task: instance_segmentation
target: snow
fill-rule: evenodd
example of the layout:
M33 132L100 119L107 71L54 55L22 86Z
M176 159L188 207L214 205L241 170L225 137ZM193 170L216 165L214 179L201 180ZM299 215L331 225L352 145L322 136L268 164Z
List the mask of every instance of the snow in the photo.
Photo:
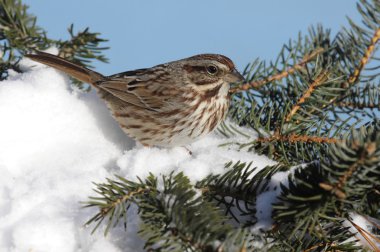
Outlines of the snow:
M81 202L86 201L90 195L94 195L92 182L105 182L105 178L113 178L115 174L137 182L137 177L144 178L151 172L156 175L182 172L194 183L212 173L217 174L225 172L224 164L230 161L253 162L251 167L257 167L256 173L265 166L276 164L272 160L254 153L235 149L233 145L224 145L231 142L252 141L241 136L227 138L215 132L184 148L178 147L169 149L152 147L148 148L136 143L123 133L111 116L105 105L94 92L83 93L71 88L69 78L61 73L24 58L21 63L21 69L28 72L21 74L11 71L8 80L0 82L0 215L0 251L32 251L36 252L53 251L82 251L100 252L143 251L144 241L138 237L139 221L136 207L132 206L128 211L128 227L126 232L121 224L112 229L106 237L103 233L104 225L91 235L92 227L85 227L84 223L96 213L96 208L83 208ZM279 184L288 185L288 175L294 171L295 167L289 171L276 173L272 176L268 190L257 196L257 222L250 231L257 232L270 229L272 225L271 213L273 204L281 192ZM361 216L353 213L351 217L353 222L368 231L374 225ZM363 245L371 247L361 234L356 235ZM253 137L257 136L252 130L238 129ZM358 232L350 223L346 223L352 232Z
M270 230L272 227L272 221L271 217L272 213L272 204L279 202L277 198L281 193L280 187L280 183L287 185L288 181L288 176L291 171L284 172L279 172L273 175L270 182L268 186L268 191L266 191L257 196L256 205L256 211L257 209L256 217L258 221L252 228L252 232L259 232L263 230Z
M70 88L70 81L68 77L52 69L23 59L22 68L29 71L23 74L11 73L9 79L0 83L0 172L0 251L112 251L142 251L143 242L137 235L139 220L136 207L129 210L127 234L121 224L104 237L104 224L91 236L92 227L84 227L83 224L97 212L95 208L82 208L81 202L86 201L88 196L94 195L92 182L105 182L105 178L112 178L116 174L130 179L145 178L150 171L156 175L168 174L172 171L183 171L194 182L212 173L217 174L225 171L224 164L229 161L253 162L253 166L260 168L273 164L271 160L251 152L239 151L230 146L219 147L220 144L232 141L215 132L187 147L192 153L182 147L169 149L159 148L147 148L137 144L123 133L110 115L103 103L94 92L82 93ZM269 203L261 208L265 213ZM234 140L241 140L238 135Z
M359 214L355 213L351 213L350 218L351 222L350 222L346 220L343 224L347 227L349 227L350 232L351 232L356 235L349 240L352 241L357 240L358 243L368 249L374 249L371 245L367 240L367 239L371 240L369 241L378 248L380 247L380 243L375 239L371 230L376 226L379 226L378 220L372 218L368 216L365 217ZM358 229L360 229L360 227L363 232L364 233L360 233ZM353 226L355 225L359 226L357 227Z

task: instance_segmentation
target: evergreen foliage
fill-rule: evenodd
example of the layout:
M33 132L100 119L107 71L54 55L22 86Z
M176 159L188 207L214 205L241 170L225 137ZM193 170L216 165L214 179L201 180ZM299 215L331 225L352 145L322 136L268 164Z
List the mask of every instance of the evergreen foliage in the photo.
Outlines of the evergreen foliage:
M35 23L38 20L27 12L28 7L19 0L0 0L0 50L1 54L0 63L0 80L5 79L8 75L8 70L12 69L17 72L23 72L18 63L23 55L34 50L45 50L51 47L56 47L59 51L59 56L66 58L85 67L91 67L91 61L95 59L103 62L107 62L107 58L102 54L102 50L109 49L106 47L100 47L100 43L108 41L99 37L100 33L91 33L88 28L75 34L73 24L68 29L70 36L69 40L57 40L48 38L45 31ZM80 84L77 80L75 83Z
M192 186L182 174L173 174L168 177L163 177L164 189L157 191L156 185L153 193L139 194L139 199L125 199L126 195L136 192L136 188L121 186L125 193L108 195L99 191L100 201L88 205L101 207L97 217L121 219L124 214L102 213L102 201L107 200L108 205L120 200L128 204L134 203L139 209L142 222L141 233L146 239L146 247L151 249L183 251L246 251L251 250L280 251L354 251L370 249L378 250L380 242L379 236L380 204L380 135L378 119L379 99L379 59L376 55L376 48L380 35L380 2L361 0L357 6L364 23L360 26L349 19L349 26L333 37L328 29L319 26L310 28L308 35L302 35L283 46L276 60L269 63L256 59L245 68L246 83L233 85L230 118L239 125L254 129L258 135L257 139L246 142L234 143L243 151L255 151L276 160L279 164L256 171L254 160L250 163L227 163L225 174L209 176ZM251 229L257 222L257 199L261 194L275 189L270 186L272 175L289 170L288 184L279 184L280 193L273 207L272 217L273 223L272 229L258 232ZM366 232L352 221L352 214L362 215L374 226L371 233ZM357 234L349 230L347 223L351 223L368 242L370 247L364 248L357 242ZM239 134L238 130L231 126L224 125L218 130L225 135ZM139 189L153 184L151 179L140 184ZM115 179L101 186L111 186L120 182ZM203 196L193 198L197 190ZM132 181L120 178L126 185ZM230 236L234 231L239 236ZM231 243L231 237L237 240ZM89 223L98 221L91 219Z
M380 37L380 2L376 0L360 0L356 7L362 16L362 24L356 24L349 18L349 25L334 36L322 26L311 27L307 35L300 35L283 46L276 60L269 62L257 59L245 68L246 82L234 85L231 89L232 100L229 118L240 126L252 129L259 135L254 141L232 143L243 151L260 153L278 161L276 165L266 167L258 171L254 166L254 159L251 163L231 162L225 164L225 174L212 174L193 185L182 172L161 176L153 174L134 183L132 178L117 177L95 185L96 196L91 196L85 206L98 209L96 213L86 224L104 228L106 234L115 225L128 226L127 217L131 206L138 208L141 220L140 235L146 240L145 247L148 251L349 251L380 250L380 124L378 120L380 106L379 89L379 58L376 51ZM88 67L91 59L106 61L99 46L104 40L87 30L74 34L72 25L69 29L71 37L69 41L53 40L46 37L46 33L36 25L36 18L29 15L20 1L1 0L0 11L0 35L2 56L0 64L1 78L6 78L8 69L20 71L17 63L23 53L35 49L45 49L53 45L59 49L60 55ZM254 230L253 226L260 221L257 217L257 199L263 193L277 190L280 194L273 206L272 218L273 224L269 230ZM372 231L366 232L351 219L354 214L362 216L372 225ZM288 182L273 187L272 177L280 172L289 172ZM218 130L227 137L233 134L243 134L233 126L224 124ZM369 242L366 248L357 243L358 235L348 228L349 223Z
M100 210L87 224L98 221L98 225L107 217L107 227L104 232L107 233L111 225L115 225L119 220L124 219L124 225L127 226L126 217L128 208L133 204L139 205L140 216L143 222L140 233L142 237L146 238L146 243L145 248L151 251L168 250L183 251L187 250L194 251L212 251L214 246L221 248L226 244L230 247L241 247L243 242L244 231L236 232L232 225L225 223L228 219L213 201L204 201L202 196L198 195L196 191L190 183L189 179L181 173L156 178L152 173L147 179L143 181L139 178L139 183L132 182L119 176L116 181L108 179L106 184L96 184L96 192L102 196L98 197L90 197L91 201L87 202L87 207L98 206Z
M275 61L269 63L256 59L245 68L246 83L233 85L230 118L239 125L254 129L258 135L257 139L246 142L234 143L243 151L254 151L276 160L279 164L256 171L254 160L250 163L227 163L225 174L209 176L192 186L183 174L174 174L162 178L163 190L157 190L157 179L154 175L134 188L127 187L132 182L123 178L109 181L100 187L119 186L124 191L119 194L112 191L108 194L98 189L99 199L87 205L100 207L97 218L121 219L126 213L129 204L135 204L139 209L142 222L140 234L146 238L146 249L165 251L238 251L258 250L273 251L351 251L366 250L357 242L358 236L349 230L346 223L351 223L364 238L368 239L369 249L379 249L380 196L380 135L378 119L379 99L379 59L376 55L377 42L380 38L380 2L363 0L356 6L364 19L361 27L349 19L349 26L333 37L328 29L319 26L310 28L308 35L302 35L284 45ZM272 211L273 228L269 230L253 231L252 227L257 223L257 199L260 194L274 189L270 186L272 175L289 170L288 184L279 184L280 193ZM357 214L366 218L374 226L371 233L366 232L352 221L352 214ZM123 211L103 211L103 201L107 201L106 207L120 201L124 203ZM240 134L233 126L223 125L219 130L225 135ZM143 191L132 199L128 195ZM89 223L95 222L99 223L98 219L91 219ZM197 190L202 196L195 197Z

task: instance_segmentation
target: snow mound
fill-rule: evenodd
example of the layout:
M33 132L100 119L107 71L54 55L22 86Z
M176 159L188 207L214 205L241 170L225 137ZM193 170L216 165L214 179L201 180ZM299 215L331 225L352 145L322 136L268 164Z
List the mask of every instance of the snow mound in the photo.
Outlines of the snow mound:
M137 235L139 220L136 213L130 214L127 234L121 226L111 230L108 236L104 237L102 227L91 236L91 227L86 228L82 225L95 213L95 209L82 209L81 201L86 201L89 195L94 195L92 182L104 182L106 177L112 177L117 173L129 179L146 177L149 172L156 174L167 174L173 171L183 171L194 182L212 173L223 172L225 163L231 160L252 161L259 168L274 163L264 157L224 147L217 146L231 140L214 133L187 147L192 151L192 155L184 148L180 147L171 149L147 148L137 145L122 132L110 115L102 101L93 92L84 94L71 89L68 77L52 69L24 60L23 67L31 70L23 74L12 73L7 81L0 82L0 172L0 251L142 251L143 242Z

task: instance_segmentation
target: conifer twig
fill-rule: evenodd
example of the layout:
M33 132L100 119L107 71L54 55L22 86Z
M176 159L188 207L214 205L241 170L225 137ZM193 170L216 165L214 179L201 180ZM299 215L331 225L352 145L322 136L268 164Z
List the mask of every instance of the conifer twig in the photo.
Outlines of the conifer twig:
M318 75L317 77L312 83L306 91L293 107L290 112L286 117L286 122L289 122L296 112L300 109L301 105L305 102L305 100L309 98L314 90L320 85L324 84L325 82L328 78L328 73L325 71Z
M318 55L324 51L324 49L322 48L318 48L311 53L305 56L302 61L290 68L289 68L282 72L265 78L261 80L251 82L242 84L242 85L235 88L230 89L229 93L234 93L247 90L251 88L255 88L256 89L268 83L273 81L282 79L292 74L298 70L300 70L304 68L306 64L312 60Z
M342 83L341 87L345 88L349 88L351 86L356 83L365 65L367 64L371 57L375 49L375 46L380 39L380 28L378 28L375 32L372 38L370 43L367 48L359 64L354 71L349 77L347 81ZM340 97L335 97L330 100L328 104L326 104L321 108L324 108L330 105L335 103L337 99L341 100L345 98L347 96L345 95Z
M278 133L275 134L269 137L260 137L256 140L259 142L266 143L264 142L280 141L293 143L298 142L303 142L324 143L337 143L339 139L324 137L316 136L298 135L294 134L286 135L282 135Z
M359 103L345 102L338 102L340 103L335 103L335 106L350 108L367 109L371 109L371 110L376 108L380 108L380 104L371 103L367 104L364 102Z
M102 216L106 216L110 211L111 210L115 208L119 205L125 202L130 199L135 195L147 192L148 189L146 188L140 187L142 188L139 188L135 191L131 191L127 193L123 196L115 201L106 206L102 208L101 209L100 213L101 211Z
M342 189L345 184L347 181L360 166L361 164L365 162L366 158L368 158L368 155L371 155L376 149L376 144L372 142L367 145L366 148L363 149L359 160L353 164L351 166L339 179L339 181L336 186L337 188Z
M360 234L368 243L371 247L372 247L373 251L380 252L380 248L375 245L374 240L378 242L380 242L380 240L372 234L361 227L352 221L350 220L348 220L351 224Z
M358 79L364 67L368 62L369 61L371 56L374 51L376 43L379 41L380 37L380 28L378 28L374 34L371 40L371 42L367 48L358 66L354 71L353 73L349 78L347 82L350 85L354 84Z
M318 248L325 246L332 246L335 244L332 242L323 242L319 243L313 246L308 248L305 250L302 251L304 252L308 252L313 251Z
M380 37L380 28L378 28L374 34L371 40L371 42L368 46L359 64L354 71L349 77L347 81L343 82L341 85L342 88L348 88L357 82L358 79L364 67L368 62L375 48L376 43L379 41ZM322 108L326 108L326 107L331 105L332 104L336 104L343 100L343 99L347 97L347 95L342 95L344 96L338 96L331 99L330 99L328 103L323 105ZM314 109L309 113L312 113L316 110ZM339 101L337 102L338 97Z
M344 186L349 178L351 178L355 171L359 168L361 164L363 164L368 157L369 155L373 154L374 151L376 151L376 145L374 142L370 142L372 143L367 144L360 154L360 158L350 166L346 172L339 178L338 182L334 185L332 185L322 182L319 185L321 188L327 191L331 191L340 199L345 199L347 196L343 189Z
M96 214L84 224L86 226L94 222L98 222L92 230L92 234L96 230L106 217L109 215L110 218L106 229L105 230L105 234L107 234L115 215L117 220L121 218L119 213L115 214L116 211L117 213L117 209L121 209L123 208L122 204L126 202L135 196L139 194L143 194L152 189L148 187L138 187L133 190L129 190L125 193L122 187L115 187L115 184L111 184L110 186L103 184L98 184L98 190L95 191L104 196L102 198L96 197L90 197L91 200L87 202L83 202L86 204L85 207L93 207L95 206L99 208L98 214Z

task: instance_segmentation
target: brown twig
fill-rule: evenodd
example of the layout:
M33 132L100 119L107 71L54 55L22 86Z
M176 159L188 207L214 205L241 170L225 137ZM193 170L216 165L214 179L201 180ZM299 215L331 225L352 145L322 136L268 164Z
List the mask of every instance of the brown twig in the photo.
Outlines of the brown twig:
M376 145L374 142L370 142L370 143L366 145L364 149L363 149L359 160L353 164L351 166L344 175L342 175L339 179L339 183L336 185L340 188L342 188L347 181L353 174L361 164L365 161L368 156L369 155L373 154L373 153L376 149Z
M380 108L380 104L372 103L370 103L366 104L365 102L357 103L356 104L351 102L338 102L340 103L335 103L335 106L351 108L354 109L354 108L363 109L369 109L374 110L372 109Z
M364 67L368 62L375 48L376 43L379 41L380 37L380 28L375 32L370 44L364 54L359 64L354 71L349 77L347 81L341 83L341 87L343 88L347 88L355 84L359 77L361 72L364 68ZM326 108L332 104L336 104L343 100L346 96L338 96L331 99L330 99L328 103L323 105L322 108ZM312 114L315 110L316 109L312 109L309 113ZM337 103L337 101L338 97L339 99Z
M318 55L324 51L324 49L322 48L318 48L311 53L305 56L302 61L290 68L289 68L282 72L265 78L261 80L251 82L242 84L242 85L235 88L230 88L230 93L234 93L247 90L251 88L255 88L256 89L268 83L273 81L282 79L292 74L298 70L300 70L304 68L306 64L312 60Z
M328 78L328 73L324 71L320 74L317 77L312 83L303 95L297 102L293 107L289 114L286 117L286 122L289 122L296 112L300 109L301 105L305 102L305 100L309 98L314 90L320 85L325 83L325 82Z
M334 246L334 243L332 242L322 242L320 243L315 245L311 247L306 249L307 250L303 250L303 252L309 252L321 247L328 246Z
M263 142L261 143L276 141L288 142L292 143L299 142L306 142L311 143L309 142L318 143L337 143L339 139L332 138L315 136L299 135L294 134L286 135L282 135L278 133L275 133L275 134L269 137L261 137L256 140L259 142Z
M370 142L372 143L367 144L360 154L360 158L350 166L346 172L339 178L338 182L334 185L322 182L318 185L324 190L333 192L339 199L345 199L347 196L343 189L344 186L349 178L351 178L353 174L365 161L368 157L369 156L373 154L373 153L376 149L376 145L374 142Z
M379 252L380 252L380 248L375 245L374 241L380 242L380 240L372 234L369 232L365 230L361 227L352 221L350 220L348 220L352 225L360 234L368 243L372 248L374 251Z
M360 74L364 67L368 62L375 48L376 43L377 43L380 38L380 28L378 28L374 34L374 35L371 40L371 42L364 54L360 62L358 67L355 70L353 74L349 77L348 82L350 85L356 82L357 81Z
M370 43L367 48L359 64L354 71L349 77L347 81L342 83L341 87L345 88L349 88L351 86L356 83L364 67L368 62L370 60L371 56L374 52L375 46L380 39L380 28L378 28L375 32L372 38ZM346 97L333 97L329 102L329 103L324 105L323 108L335 103L338 98L341 100Z
M356 162L350 166L347 172L346 172L339 178L339 182L336 183L338 184L333 185L326 183L323 182L319 183L319 186L324 190L333 192L339 199L345 199L347 196L343 189L343 187L347 181L357 169L359 167L359 163L361 162Z
M122 197L113 202L108 206L101 208L101 212L102 216L105 216L113 209L118 205L124 202L125 202L137 194L145 193L145 192L150 189L144 188L139 188L135 191L131 191L126 194Z

